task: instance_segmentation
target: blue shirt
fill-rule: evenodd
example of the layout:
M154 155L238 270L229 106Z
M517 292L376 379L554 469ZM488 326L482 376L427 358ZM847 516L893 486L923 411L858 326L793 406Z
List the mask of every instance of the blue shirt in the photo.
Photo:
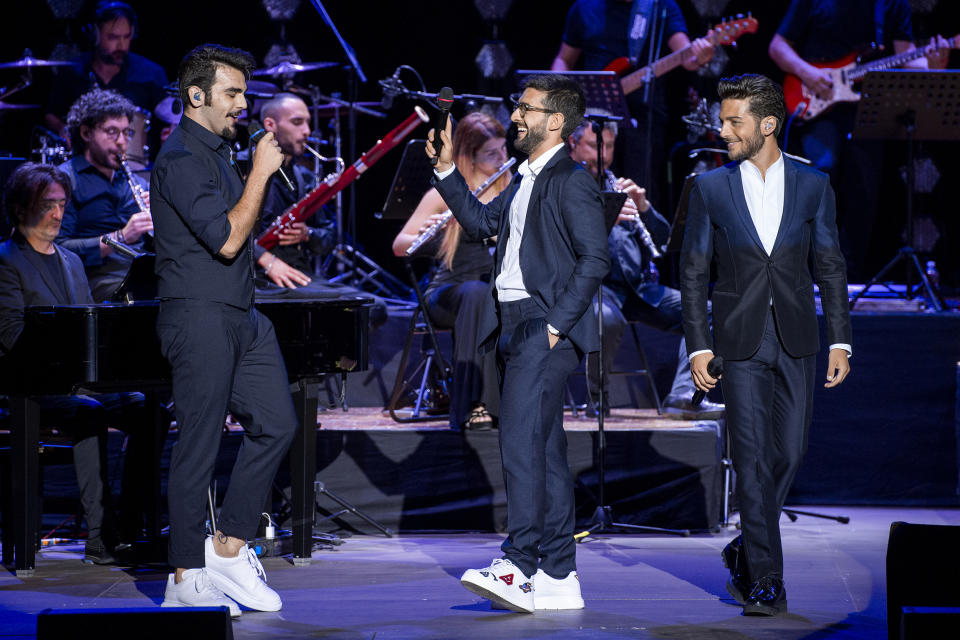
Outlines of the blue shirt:
M778 30L779 35L790 42L799 55L808 62L824 62L833 61L862 50L876 40L876 0L793 0ZM907 0L879 0L884 4L883 43L887 48L886 55L893 55L893 40L912 41L911 9Z
M130 259L115 252L108 255L106 259L100 256L100 236L124 228L131 215L139 211L125 174L121 171L113 171L113 178L109 179L82 156L75 156L58 167L70 177L73 189L71 197L65 208L60 232L57 239L58 243L79 255L89 273L90 268L117 261L129 266ZM136 243L128 243L139 250L142 245L142 239ZM147 183L135 175L135 180L145 188Z
M158 279L158 296L162 299L191 299L218 302L248 310L254 302L253 237L249 236L244 247L231 260L218 254L229 237L232 228L226 215L242 197L244 185L229 142L185 116L165 142L153 167L151 185L151 207L155 230L156 268Z

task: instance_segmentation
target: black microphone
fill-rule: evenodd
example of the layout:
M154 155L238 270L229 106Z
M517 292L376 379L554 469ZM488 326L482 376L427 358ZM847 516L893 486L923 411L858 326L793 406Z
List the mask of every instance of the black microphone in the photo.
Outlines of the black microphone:
M715 356L707 363L707 373L714 378L718 378L723 372L723 359L719 356ZM706 392L698 388L693 395L691 402L694 407L700 406L706 395Z
M402 86L400 82L399 75L402 68L398 67L390 78L380 81L380 84L383 90L383 94L381 102L381 108L386 111L392 108L394 98L401 93L400 87Z
M454 91L449 87L443 87L438 95L437 100L439 111L434 120L434 128L433 145L436 155L431 158L431 165L436 165L443 145L439 133L445 129L450 110L454 101Z
M248 125L248 130L250 137L250 145L252 149L267 133L262 124L256 120L251 120ZM286 186L291 192L296 193L296 188L281 166L278 171Z

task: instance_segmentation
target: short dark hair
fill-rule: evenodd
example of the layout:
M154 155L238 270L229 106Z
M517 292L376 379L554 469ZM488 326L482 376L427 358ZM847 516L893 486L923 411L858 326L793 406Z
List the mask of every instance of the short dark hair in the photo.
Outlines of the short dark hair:
M197 85L204 93L206 106L211 104L211 90L215 80L217 65L227 66L240 70L243 74L245 80L249 80L251 72L255 67L255 61L252 55L245 50L207 43L196 47L187 54L179 65L178 78L180 99L185 106L191 104L188 97L188 87Z
M122 1L103 0L96 5L94 12L94 17L93 22L98 28L109 22L122 18L127 20L136 34L137 25L137 15L133 7Z
M581 86L575 81L565 76L558 74L537 74L525 79L523 87L541 91L547 94L544 100L544 107L564 116L564 124L561 131L561 138L565 141L576 128L582 122L586 107L585 95Z
M80 154L85 150L85 144L80 133L82 127L94 128L109 118L125 116L132 122L136 108L129 99L112 90L105 90L96 88L80 96L71 107L67 116L67 123L72 147L75 153Z
M71 198L72 187L69 177L62 171L54 166L31 162L27 162L20 165L12 174L6 183L3 201L6 214L12 225L16 227L24 223L29 223L38 213L39 203L48 187L54 183L59 183L63 187L67 201Z
M275 114L282 104L289 100L297 100L304 102L300 96L290 92L282 92L276 94L260 107L260 119L270 117L275 119Z
M786 106L782 87L765 76L757 74L744 74L720 79L717 91L721 100L732 99L747 99L749 103L749 112L760 120L769 116L775 117L777 121L775 133L778 136L785 122L786 112Z

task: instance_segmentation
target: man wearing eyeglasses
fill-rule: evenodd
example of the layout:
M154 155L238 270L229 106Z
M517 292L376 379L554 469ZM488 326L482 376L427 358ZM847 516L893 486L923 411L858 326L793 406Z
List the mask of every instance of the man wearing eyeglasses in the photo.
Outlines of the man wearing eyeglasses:
M146 235L154 230L150 211L139 208L119 159L126 151L131 132L130 123L135 107L128 99L112 91L96 89L83 95L72 105L68 117L68 124L74 156L59 167L71 180L73 192L65 210L60 235L56 241L80 256L83 262L94 300L100 303L110 298L128 272L132 258L117 252L105 242L106 236L142 252ZM148 185L137 176L133 178L143 189L147 206L149 202Z
M501 546L503 554L487 568L467 570L460 580L467 589L490 599L496 605L520 612L584 608L575 559L573 482L566 460L566 440L562 421L564 382L586 353L600 350L596 315L587 312L609 265L603 207L597 184L590 175L564 152L564 142L584 117L585 94L576 82L556 74L529 78L510 118L518 131L515 147L529 156L520 166L514 183L486 205L475 198L453 163L450 124L443 134L434 184L470 239L498 236L489 297L481 312L478 335L481 353L496 348L501 370L500 444L505 481L508 537ZM427 154L435 157L434 146L427 144Z

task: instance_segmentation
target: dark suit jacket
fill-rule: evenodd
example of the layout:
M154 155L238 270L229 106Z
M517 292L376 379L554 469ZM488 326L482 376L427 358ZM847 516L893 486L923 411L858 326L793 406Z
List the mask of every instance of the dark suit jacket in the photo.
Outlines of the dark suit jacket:
M525 286L532 299L544 310L546 321L567 337L583 352L599 351L598 327L595 314L586 312L610 265L602 203L596 181L561 148L541 170L535 180L526 217L519 258ZM434 184L470 239L498 236L493 272L490 283L490 295L479 324L479 349L485 352L495 347L499 326L495 281L500 271L510 231L509 209L520 183L519 174L511 186L486 205L479 202L471 193L458 170L441 181L434 179Z
M28 247L26 239L16 232L12 238L0 244L0 353L5 353L12 349L24 327L23 311L26 307L62 304L92 304L93 302L82 262L77 255L58 245L54 244L68 293L68 298L64 299L57 292L57 288L34 252Z
M785 157L783 215L771 256L764 250L746 204L738 163L731 163L698 177L690 196L680 267L683 321L688 352L710 349L727 360L749 359L760 346L771 297L783 348L794 358L817 353L819 343L813 283L819 285L829 344L851 343L845 262L839 247L835 216L835 198L827 175ZM713 292L713 342L710 336L707 315L707 288L712 263L716 268L716 281Z

